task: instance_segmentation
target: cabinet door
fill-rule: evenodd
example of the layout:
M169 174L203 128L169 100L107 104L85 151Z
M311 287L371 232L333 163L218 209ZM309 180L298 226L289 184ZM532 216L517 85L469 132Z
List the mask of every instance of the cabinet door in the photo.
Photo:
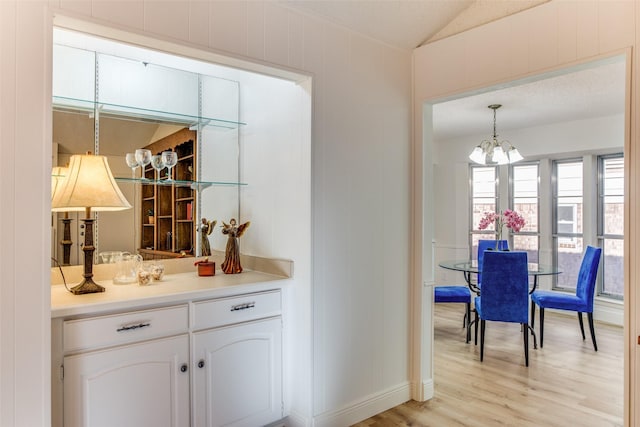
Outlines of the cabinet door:
M194 334L193 402L194 426L215 426L254 427L282 419L282 333L281 319L277 317L269 319L201 332Z
M189 425L189 373L187 369L189 357L189 343L187 334L171 338L162 339L105 350L64 357L64 427L87 426L85 427L115 427L168 426L181 427Z

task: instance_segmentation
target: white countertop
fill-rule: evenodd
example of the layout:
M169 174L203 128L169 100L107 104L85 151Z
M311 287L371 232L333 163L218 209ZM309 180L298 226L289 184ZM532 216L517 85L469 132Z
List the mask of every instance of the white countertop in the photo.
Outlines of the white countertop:
M136 283L132 284L115 284L110 280L97 280L95 281L106 288L105 292L80 295L75 295L67 291L64 285L56 284L51 287L51 318L102 314L124 310L151 308L164 305L185 303L189 301L268 290L282 287L289 278L286 276L255 271L246 270L238 274L225 274L218 270L215 276L207 276L199 277L195 271L184 273L166 274L161 281L155 282L147 286L140 286ZM70 288L77 283L69 283Z

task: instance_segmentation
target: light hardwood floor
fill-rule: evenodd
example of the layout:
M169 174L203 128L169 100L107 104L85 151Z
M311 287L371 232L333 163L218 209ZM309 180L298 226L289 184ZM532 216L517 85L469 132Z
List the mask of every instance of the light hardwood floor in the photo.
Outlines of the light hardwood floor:
M519 325L496 322L486 322L484 362L479 361L479 345L465 344L465 334L462 326L463 304L435 304L435 398L425 402L411 401L359 423L356 427L427 426L470 426L477 427L510 426L525 427L529 426L562 427L571 426L590 427L623 426L623 328L596 322L596 335L599 351L594 352L588 332L588 325L585 317L586 341L582 340L576 315L566 316L545 312L545 333L544 348L534 349L531 340L529 368L524 366L524 351ZM536 333L539 320L536 315Z

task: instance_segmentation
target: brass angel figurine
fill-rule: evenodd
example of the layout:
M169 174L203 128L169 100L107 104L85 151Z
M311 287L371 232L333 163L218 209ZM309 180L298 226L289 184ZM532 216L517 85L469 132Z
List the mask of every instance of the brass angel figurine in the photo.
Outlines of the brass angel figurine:
M209 238L208 236L211 234L217 222L216 220L210 221L203 217L201 221L201 226L200 224L199 230L201 234L201 256L211 256L211 250Z
M248 221L241 225L237 225L236 221L233 217L227 225L223 220L222 233L229 236L228 237L225 254L225 259L221 266L223 273L230 274L241 273L243 270L241 266L239 244L238 238L242 236L244 232L249 226L250 222Z

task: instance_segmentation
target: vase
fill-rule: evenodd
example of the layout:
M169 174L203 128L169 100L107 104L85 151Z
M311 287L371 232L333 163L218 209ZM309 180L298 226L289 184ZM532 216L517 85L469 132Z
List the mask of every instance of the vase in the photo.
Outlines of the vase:
M496 234L496 238L494 248L494 250L499 251L508 251L508 246L507 242L503 241L502 236L502 229L498 227L498 230Z

